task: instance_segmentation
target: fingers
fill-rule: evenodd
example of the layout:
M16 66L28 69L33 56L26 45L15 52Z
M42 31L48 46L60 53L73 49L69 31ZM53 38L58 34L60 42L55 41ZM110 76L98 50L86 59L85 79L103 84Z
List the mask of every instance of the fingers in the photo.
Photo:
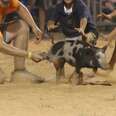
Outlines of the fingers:
M97 18L102 18L103 14L103 13L99 14L98 13Z
M33 61L37 63L41 61L41 59L32 59Z
M32 59L34 62L38 62L42 61L43 58L39 55L38 54L34 54L32 58Z
M111 20L111 19L110 15L104 14L106 13L102 13L97 16L98 20L99 18Z
M52 24L54 25L49 25L48 27L48 31L50 31L54 29L58 28L58 25L56 25Z
M43 37L43 32L38 28L34 28L32 29L36 37L36 40L41 41ZM39 42L38 41L38 43L39 43Z
M35 44L39 44L40 42L43 38L43 33L42 32L38 32L37 34L36 32L36 40L34 42Z
M76 31L80 33L84 36L85 36L85 33L83 29L81 28L74 28Z
M74 29L79 32L79 28L77 28L75 27Z

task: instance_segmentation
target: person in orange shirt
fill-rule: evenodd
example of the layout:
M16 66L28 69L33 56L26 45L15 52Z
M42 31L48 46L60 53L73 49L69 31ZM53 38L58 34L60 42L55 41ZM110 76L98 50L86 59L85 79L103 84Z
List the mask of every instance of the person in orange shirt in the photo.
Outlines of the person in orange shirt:
M34 33L39 41L42 39L42 34L41 30L37 27L29 11L28 10L20 1L16 0L0 0L0 32L0 51L7 54L15 56L14 59L14 70L12 74L12 78L15 79L16 77L20 78L23 76L24 78L28 78L36 81L37 78L38 83L40 80L40 82L44 80L42 78L35 75L27 71L25 67L25 57L31 58L31 59L35 61L39 61L41 57L36 54L31 52L27 52L28 45L29 33L29 26L31 27ZM9 45L4 42L3 43L6 34L6 37L10 38L10 35L14 35L13 38L14 47L9 46ZM4 30L4 26L6 23L8 24L6 30ZM4 75L2 71L0 71L1 78L2 77L4 77ZM13 14L17 13L19 14L20 18L17 16ZM4 34L5 31L5 36ZM8 32L8 37L7 35Z

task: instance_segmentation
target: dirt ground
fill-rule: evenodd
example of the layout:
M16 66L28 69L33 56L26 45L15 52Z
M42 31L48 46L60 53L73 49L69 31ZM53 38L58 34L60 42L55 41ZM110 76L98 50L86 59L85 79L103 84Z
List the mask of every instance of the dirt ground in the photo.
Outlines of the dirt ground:
M6 82L5 84L1 85L0 86L0 116L116 116L116 68L112 71L105 71L99 70L98 75L97 73L96 77L102 77L112 83L112 86L92 85L80 86L76 86L69 84L64 83L58 84L55 83L55 71L53 65L46 61L37 64L32 61L28 60L27 60L26 64L28 68L28 70L32 72L45 78L46 82L42 84L37 84L29 83L25 81L21 83L21 80L11 83ZM0 54L0 65L1 67L4 71L7 77L6 80L8 81L10 77L10 75L13 69L13 57ZM35 45L32 41L30 44L29 48L34 51L47 51L51 44L49 41L42 41L39 45ZM73 68L67 65L66 66L66 78L70 75L73 70ZM113 43L110 47L111 47L108 51L109 56L111 56ZM90 71L84 71L87 73Z

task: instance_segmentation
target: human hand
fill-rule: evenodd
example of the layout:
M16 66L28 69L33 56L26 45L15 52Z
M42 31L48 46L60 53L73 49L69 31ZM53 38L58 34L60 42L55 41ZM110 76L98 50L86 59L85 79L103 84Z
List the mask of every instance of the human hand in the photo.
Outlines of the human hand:
M36 52L29 52L28 54L28 58L32 59L34 62L39 62L43 59L41 55L40 55Z
M84 36L85 36L85 34L84 29L80 28L75 28L76 31L80 33Z
M59 24L58 22L55 26L55 22L50 20L50 22L49 20L47 25L48 31L50 31L56 29L58 26L59 28Z
M96 43L96 38L95 40L96 36L94 33L90 32L85 34L86 40L86 42L90 44L91 45L95 45Z
M104 13L100 13L102 14L97 15L97 18L99 18L111 20L111 16Z
M48 25L48 31L55 29L59 26L54 24L49 24L51 25Z
M40 42L43 38L43 34L39 28L35 28L37 29L33 29L33 31L36 37L36 43L40 43Z

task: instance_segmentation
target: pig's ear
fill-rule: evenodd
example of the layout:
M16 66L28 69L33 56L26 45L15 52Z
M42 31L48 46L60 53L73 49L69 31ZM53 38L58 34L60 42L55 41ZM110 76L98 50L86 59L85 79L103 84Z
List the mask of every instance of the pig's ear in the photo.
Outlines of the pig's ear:
M108 45L105 45L102 49L102 50L104 54L106 50L108 46Z

